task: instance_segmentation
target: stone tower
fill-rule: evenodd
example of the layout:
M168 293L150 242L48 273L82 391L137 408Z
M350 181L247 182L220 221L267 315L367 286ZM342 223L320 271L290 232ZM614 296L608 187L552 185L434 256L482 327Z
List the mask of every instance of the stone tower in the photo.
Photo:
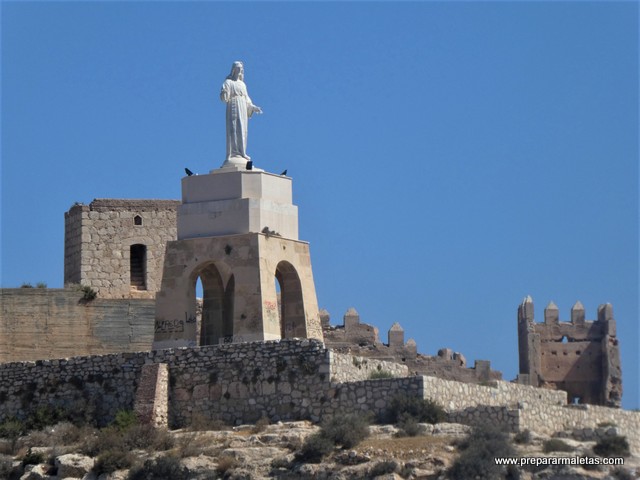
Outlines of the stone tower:
M182 178L182 202L177 211L177 240L167 244L161 288L156 297L156 314L154 348L160 348L293 338L323 338L312 272L308 242L298 240L297 207L292 204L292 178L257 170L246 170L243 165L226 165L207 174L190 176ZM203 291L202 313L200 323L196 314L196 284L200 277Z
M176 209L180 202L173 200L94 199L89 205L75 204L65 215L65 238L64 283L86 285L97 291L100 298L154 298L160 285L166 242L176 239Z
M551 301L544 312L544 323L535 323L532 297L527 297L518 308L519 369L518 382L538 387L546 387L568 391L569 402L596 404L620 408L622 392L622 377L618 341L616 337L616 325L611 304L600 305L598 309L598 318L594 321L585 321L585 309L579 301L571 308L571 322L560 322L558 307Z

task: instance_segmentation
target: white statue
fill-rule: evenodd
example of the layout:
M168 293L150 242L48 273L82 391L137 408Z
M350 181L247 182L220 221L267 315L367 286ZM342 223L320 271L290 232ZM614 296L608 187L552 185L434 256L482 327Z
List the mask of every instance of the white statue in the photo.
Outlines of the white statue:
M226 158L225 165L230 163L235 164L246 164L250 159L246 152L248 127L248 120L254 113L261 114L262 112L261 108L253 104L247 92L246 86L244 82L244 70L242 61L235 61L232 66L231 72L223 84L220 96L221 100L227 104L226 109Z

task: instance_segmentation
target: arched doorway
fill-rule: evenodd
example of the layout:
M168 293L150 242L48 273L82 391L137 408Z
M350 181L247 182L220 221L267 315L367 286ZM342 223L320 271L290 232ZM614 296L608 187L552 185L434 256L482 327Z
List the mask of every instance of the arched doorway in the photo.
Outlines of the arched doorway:
M225 288L219 271L213 263L209 263L201 268L195 273L191 290L194 304L192 309L195 313L196 291L196 285L201 282L202 296L202 310L200 322L196 329L198 333L197 345L214 345L225 342L231 342L233 338L233 304L235 281L232 275Z
M304 306L301 283L297 272L291 264L283 260L277 265L275 275L280 291L280 303L279 307L281 334L281 338L307 338Z

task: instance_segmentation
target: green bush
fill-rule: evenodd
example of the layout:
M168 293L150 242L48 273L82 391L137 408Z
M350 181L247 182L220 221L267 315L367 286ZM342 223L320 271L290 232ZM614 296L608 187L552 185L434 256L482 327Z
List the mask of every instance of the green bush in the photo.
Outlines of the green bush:
M40 452L33 452L30 447L28 451L24 456L22 460L22 466L31 465L37 465L41 463L44 463L45 459L44 455Z
M42 289L46 289L47 287L47 283L43 282L39 282L36 284L36 288Z
M33 288L33 285L31 283L27 282L24 282L22 283L20 288Z
M629 456L630 454L629 444L625 436L614 435L605 437L599 440L593 448L594 453L603 457L608 457Z
M97 458L92 471L98 476L104 473L111 473L117 470L130 468L133 463L134 458L130 451L119 449L112 449L101 452Z
M136 416L134 412L130 410L120 410L116 412L116 413L113 425L120 430L124 431L128 429L137 424L137 420Z
M62 421L66 420L66 414L62 409L50 406L44 406L38 408L27 418L26 423L27 429L32 430L40 430L46 427L57 424Z
M15 419L11 419L0 424L0 438L4 438L8 440L8 450L1 453L7 453L14 454L16 451L20 437L26 433L26 427L22 421Z
M551 439L547 440L543 443L543 450L545 453L556 452L570 452L575 449L562 440L555 438Z
M83 293L83 300L87 301L91 301L95 299L97 296L97 292L89 286L80 286L79 290Z
M352 448L366 438L369 434L369 419L361 415L336 415L322 423L320 433L326 438L330 439L335 445L339 445L345 448Z
M407 413L402 413L396 425L399 430L397 434L398 437L410 436L411 437L416 436L420 433L420 429L419 424L415 417Z
M402 418L406 418L407 415L414 417L417 422L425 422L433 424L446 420L446 414L442 406L430 399L423 399L406 395L397 395L391 399L389 407L386 413L386 420L390 423L396 424Z
M337 445L347 448L351 448L355 446L369 435L369 418L359 415L336 415L331 418L324 421L321 425L320 431L307 438L300 451L297 455L298 459L305 462L316 463L320 462L324 456L332 452Z
M9 440L13 440L18 438L22 435L26 433L26 428L23 422L19 420L14 418L6 421L0 424L0 438L5 438Z
M320 432L318 432L308 437L304 443L300 451L296 456L298 460L311 463L320 463L323 457L333 451L335 447L334 441L326 437Z
M509 440L509 435L492 425L483 424L475 427L472 431L459 446L461 453L449 470L449 477L454 480L467 480L471 478L483 480L512 479L519 479L519 474L515 466L505 468L496 464L494 458L499 457L514 457L516 453Z
M181 465L179 460L172 456L163 456L153 460L146 460L143 466L131 470L126 480L158 480L162 479L173 480L189 480L189 473L187 468Z

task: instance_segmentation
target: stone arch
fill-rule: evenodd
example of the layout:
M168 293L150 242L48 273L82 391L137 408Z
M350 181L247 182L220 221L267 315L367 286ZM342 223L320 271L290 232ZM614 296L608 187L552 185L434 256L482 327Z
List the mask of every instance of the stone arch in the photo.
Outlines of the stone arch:
M233 275L229 279L225 288L221 273L214 262L208 262L195 269L191 275L191 280L188 294L191 305L190 311L196 312L196 284L199 277L203 288L203 301L199 327L195 330L199 333L196 341L198 345L212 345L232 341L233 337L233 310L235 281ZM198 322L195 315L185 320L189 322Z
M301 281L297 272L293 265L286 261L281 261L276 268L275 276L280 286L280 325L282 338L307 338L305 312Z

